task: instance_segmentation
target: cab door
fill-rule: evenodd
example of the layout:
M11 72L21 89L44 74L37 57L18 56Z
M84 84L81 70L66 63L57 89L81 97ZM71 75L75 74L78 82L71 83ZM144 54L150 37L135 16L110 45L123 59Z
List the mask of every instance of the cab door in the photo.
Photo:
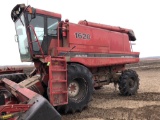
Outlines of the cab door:
M44 54L46 55L47 53L48 44L46 44L47 40L46 29L45 25L46 27L46 23L45 16L37 14L36 13L36 17L33 19L31 19L31 15L29 14L28 13L28 17L29 25L32 26L33 26L34 30L34 32L30 27L30 37L32 42L32 46L33 54L36 55L40 55L42 54L40 50L40 46L42 49ZM39 47L38 42L34 42L36 41L36 35L40 44L40 45Z
M58 45L58 23L60 22L60 18L51 17L47 17L46 19L47 25L47 29L46 27L47 31L47 39L49 48L48 49L48 53L53 55L54 57L53 53L54 55L54 51L55 52Z
M49 54L48 53L48 49L50 45L50 43L52 39L57 40L57 30L58 24L60 20L60 18L57 18L43 15L37 14L36 13L36 17L33 19L32 20L31 19L31 15L29 13L28 16L28 20L31 20L29 24L33 26L37 37L44 54L45 55ZM40 48L37 42L33 42L33 41L37 40L36 39L34 32L31 30L30 29L31 35L32 44L33 50L33 54L38 55L42 54L40 50Z

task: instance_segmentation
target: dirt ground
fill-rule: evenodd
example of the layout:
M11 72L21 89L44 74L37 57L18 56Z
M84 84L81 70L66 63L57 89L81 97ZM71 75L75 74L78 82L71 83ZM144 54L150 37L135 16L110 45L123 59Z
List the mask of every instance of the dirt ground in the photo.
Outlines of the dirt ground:
M62 120L160 120L160 86L160 60L156 61L152 60L153 61L143 61L138 64L127 66L129 68L135 69L139 75L140 81L140 87L137 95L126 97L120 95L118 90L115 92L113 84L108 85L110 86L105 86L101 89L97 90L93 95L93 99L90 103L88 107L80 113L71 114L65 115L62 116Z

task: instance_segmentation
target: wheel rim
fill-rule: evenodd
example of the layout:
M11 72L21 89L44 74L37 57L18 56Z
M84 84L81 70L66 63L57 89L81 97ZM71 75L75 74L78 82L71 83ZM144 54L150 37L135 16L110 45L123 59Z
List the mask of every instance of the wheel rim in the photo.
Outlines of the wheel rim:
M74 81L70 83L68 87L68 91L69 97L74 97L79 93L79 89L80 89L79 85L77 81Z
M75 101L76 102L80 102L84 97L85 99L85 97L87 93L87 91L88 89L86 80L83 78L76 78L74 79L69 83L68 88L68 93L69 99Z

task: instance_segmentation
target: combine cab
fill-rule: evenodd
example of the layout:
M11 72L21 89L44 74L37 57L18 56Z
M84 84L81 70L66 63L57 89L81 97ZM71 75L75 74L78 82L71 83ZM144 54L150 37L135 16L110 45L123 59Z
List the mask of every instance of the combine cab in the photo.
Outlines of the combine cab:
M49 119L57 120L62 118L59 113L73 113L77 111L82 111L85 106L86 108L91 98L94 89L111 83L118 84L119 86L120 93L125 96L136 94L139 87L139 79L137 73L132 70L126 70L124 65L139 62L139 52L133 52L131 48L131 41L135 41L136 39L134 32L130 29L94 23L86 21L80 21L77 25L68 21L70 20L61 21L61 14L46 11L34 8L30 6L26 6L23 4L18 4L13 9L11 13L11 17L15 25L21 60L23 62L34 62L35 68L26 80L17 81L11 80L11 78L1 77L3 78L0 83L0 119L10 119L19 120L23 119L28 120L51 120Z

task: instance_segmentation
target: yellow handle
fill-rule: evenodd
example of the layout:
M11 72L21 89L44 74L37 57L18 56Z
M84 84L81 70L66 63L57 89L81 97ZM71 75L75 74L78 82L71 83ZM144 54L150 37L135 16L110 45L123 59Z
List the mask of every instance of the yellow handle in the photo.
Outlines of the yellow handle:
M50 62L48 62L47 65L48 67L50 64Z
M7 115L0 116L0 120L6 120L13 117L15 115L11 114L7 114Z

